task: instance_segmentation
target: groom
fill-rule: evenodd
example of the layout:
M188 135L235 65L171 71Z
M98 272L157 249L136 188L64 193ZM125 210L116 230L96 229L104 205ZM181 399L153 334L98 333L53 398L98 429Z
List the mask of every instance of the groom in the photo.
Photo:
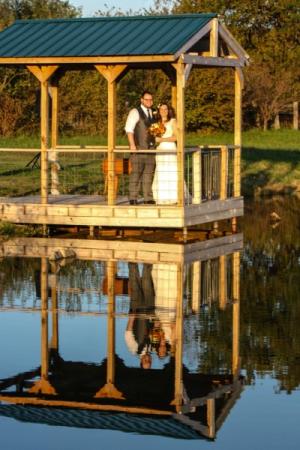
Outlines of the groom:
M126 121L125 130L127 134L129 145L132 152L130 158L131 168L131 172L129 180L129 201L131 205L136 205L138 202L139 187L141 182L145 204L155 204L153 198L152 185L155 168L155 154L151 154L143 153L143 150L154 149L155 145L155 138L151 136L148 130L150 126L154 121L152 108L153 102L152 94L148 91L144 91L141 96L140 101L140 105L130 111Z

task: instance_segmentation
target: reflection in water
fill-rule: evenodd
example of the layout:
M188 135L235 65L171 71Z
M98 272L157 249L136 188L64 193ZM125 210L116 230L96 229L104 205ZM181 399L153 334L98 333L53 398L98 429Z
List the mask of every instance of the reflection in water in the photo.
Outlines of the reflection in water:
M300 385L300 329L298 325L300 314L300 291L299 287L300 273L300 201L295 197L290 198L282 197L275 200L256 201L248 205L243 225L246 244L243 253L241 272L241 301L243 306L241 312L241 333L243 338L242 353L243 364L247 375L247 383L254 384L256 378L262 376L267 372L272 373L279 382L277 387L277 391L286 391L290 393ZM253 221L253 211L255 211L255 221Z
M6 242L2 249L4 256L12 254L27 257L41 255L39 259L21 259L7 260L15 269L12 285L2 285L2 311L39 311L41 323L41 342L40 365L1 379L0 384L0 408L0 414L26 421L72 426L115 429L191 439L202 437L215 438L217 432L242 390L239 350L240 322L239 286L241 235L233 235L187 245L138 244L139 249L133 251L131 243L107 241L77 241L45 240L24 239ZM67 312L74 315L89 314L106 320L105 358L98 364L64 359L60 347L61 322L60 317ZM53 256L58 246L72 245L78 260L56 260ZM209 342L209 333L217 330L225 335L218 346ZM122 318L126 323L120 332L117 325ZM116 349L119 341L124 343L119 354ZM135 359L133 364L127 363L132 353ZM102 258L92 255L97 250ZM24 297L23 280L27 283ZM98 346L98 342L89 342L91 346Z

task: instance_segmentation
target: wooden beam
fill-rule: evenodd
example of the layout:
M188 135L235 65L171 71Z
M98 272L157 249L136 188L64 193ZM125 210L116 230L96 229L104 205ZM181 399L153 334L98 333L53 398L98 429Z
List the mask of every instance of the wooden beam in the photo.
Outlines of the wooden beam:
M181 55L187 51L197 43L201 38L207 34L208 34L211 29L212 24L212 20L211 20L200 30L185 44L174 54L176 60L180 55Z
M43 83L49 80L59 67L58 65L50 66L42 66L40 67L36 65L27 65L27 69L41 82L39 83Z
M95 64L95 67L100 74L104 76L104 78L109 82L107 83L111 83L118 80L124 72L127 67L128 66L124 64L122 65L103 65Z
M234 186L233 188L235 197L239 197L241 194L241 157L242 135L242 100L243 78L243 74L241 68L235 68L235 98L234 121L234 143L237 147L234 151Z
M189 78L193 65L191 64L186 64L185 67L184 71L185 79L185 86Z
M178 206L184 206L184 157L185 135L185 74L184 72L185 68L183 63L179 62L176 66L177 76L177 108L176 106L177 114L177 159L178 181Z
M237 57L243 60L245 64L249 64L249 56L236 40L229 31L224 24L219 23L219 34L220 36Z
M92 56L60 57L54 57L50 56L46 57L0 57L0 65L6 65L10 64L17 65L49 65L54 64L58 65L65 64L94 64L120 64L136 63L173 62L178 58L173 55L167 54L165 55L150 55L118 56Z
M24 405L28 404L30 405L49 406L53 407L74 408L90 410L103 411L115 411L127 413L153 415L170 416L175 413L171 410L163 410L151 408L142 407L138 406L126 406L115 404L103 404L88 402L73 401L54 399L48 399L37 397L13 396L6 394L8 395L0 395L0 402L4 402Z
M183 62L187 64L192 64L196 66L220 67L240 67L244 66L244 62L242 59L223 57L198 56L196 55L184 54L183 57Z
M176 84L176 68L171 64L165 64L161 66L161 70L167 75L172 84Z
M213 57L217 57L218 55L218 19L216 18L212 20L212 24L210 32L210 56Z

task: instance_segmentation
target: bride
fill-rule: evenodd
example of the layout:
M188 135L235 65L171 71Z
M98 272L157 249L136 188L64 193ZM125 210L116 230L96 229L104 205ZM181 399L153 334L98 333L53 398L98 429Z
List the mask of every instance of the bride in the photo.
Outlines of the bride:
M157 204L176 204L178 200L177 188L178 176L177 158L176 149L177 149L176 142L177 139L176 134L177 125L173 110L166 103L162 103L159 107L159 118L165 127L165 133L160 137L156 137L156 142L159 143L157 150L162 150L167 152L157 153L156 156L156 167L152 186L153 196ZM172 151L169 154L168 151Z

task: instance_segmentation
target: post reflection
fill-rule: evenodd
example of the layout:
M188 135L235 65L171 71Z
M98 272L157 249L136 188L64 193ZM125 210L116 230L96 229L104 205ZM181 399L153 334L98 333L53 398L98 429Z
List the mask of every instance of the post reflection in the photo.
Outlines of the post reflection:
M124 243L122 251L123 259L103 258L104 275L101 284L101 293L106 300L105 314L107 325L106 344L106 356L99 364L64 360L60 351L60 315L65 313L60 288L61 264L44 256L40 260L40 290L41 344L40 367L0 380L0 403L0 414L7 415L31 421L55 421L64 425L68 422L74 427L74 410L81 413L84 426L160 434L185 438L205 437L213 440L243 387L240 372L239 341L239 278L241 239L234 242L229 238L215 239L207 245L193 244L172 246L169 254L166 247L153 257L154 244L149 244L149 255L145 257L145 249L133 259L130 251L126 261ZM190 344L190 330L203 313L210 324L213 319L211 312L217 308L219 321L231 314L231 324L225 332L231 339L231 367L226 370L214 363L198 361L198 366L189 365L187 355ZM128 300L126 314L118 312L118 304L125 296ZM118 321L121 316L126 322L123 333L117 332ZM123 353L116 354L117 340L123 340ZM129 354L134 355L136 364L127 364ZM63 408L64 416L59 411L60 423L57 419L57 408ZM80 259L80 247L75 252ZM118 274L122 266L122 277ZM127 414L124 422L122 414Z

